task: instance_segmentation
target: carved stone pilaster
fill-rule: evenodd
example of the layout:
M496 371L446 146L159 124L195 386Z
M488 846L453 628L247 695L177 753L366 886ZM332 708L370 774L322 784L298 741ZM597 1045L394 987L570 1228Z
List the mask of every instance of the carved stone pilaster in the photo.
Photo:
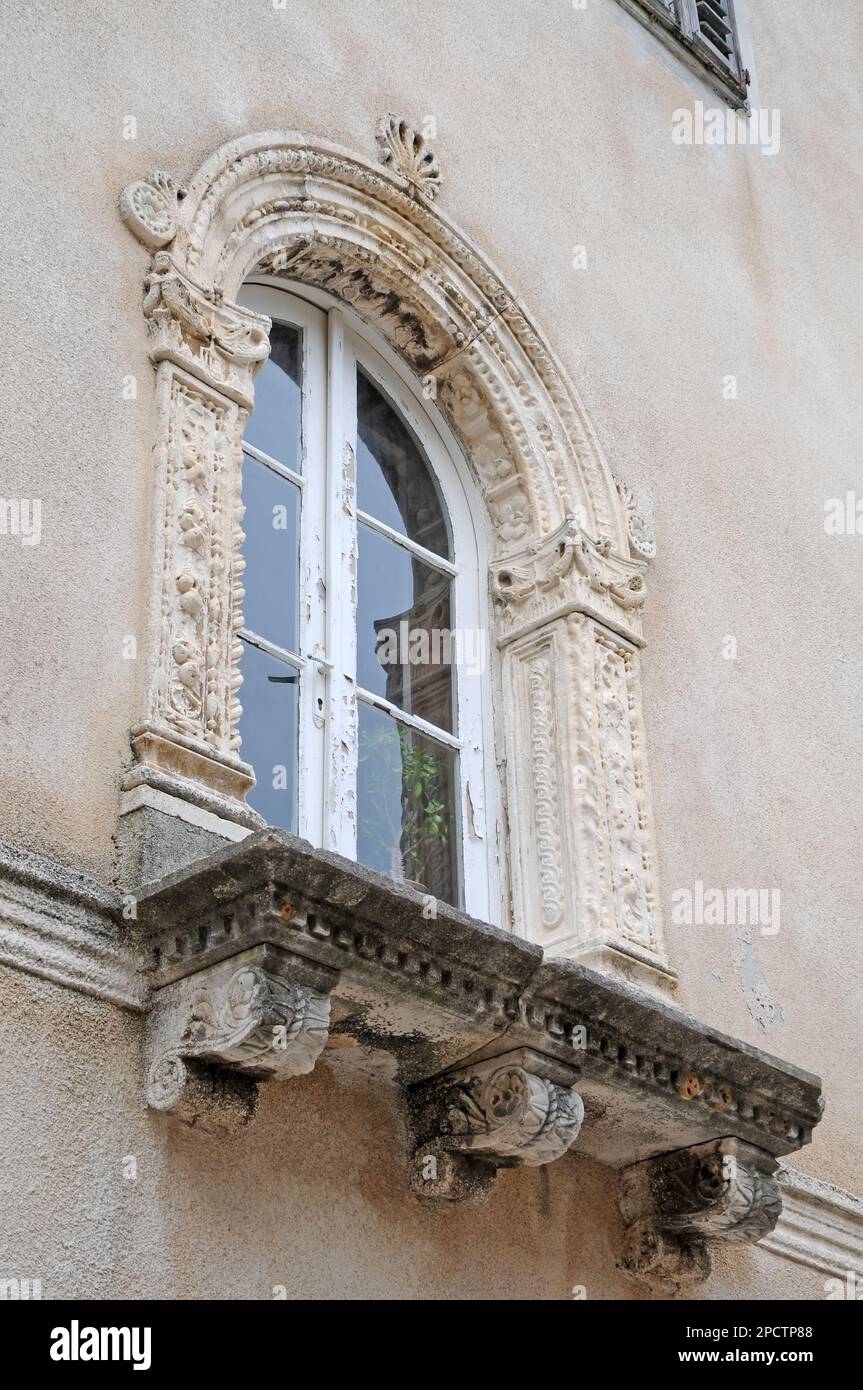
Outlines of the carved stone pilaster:
M157 250L145 282L144 308L151 360L157 371L156 397L160 442L156 452L156 529L161 553L150 608L154 630L148 645L149 676L144 717L131 734L135 763L124 780L124 792L142 785L197 801L202 808L252 827L263 822L243 803L254 777L239 756L239 629L242 623L242 435L254 398L253 375L268 355L270 320L204 290L178 268L168 250ZM131 230L148 246L166 246L176 233L178 185L164 174L130 186L121 197L121 211Z
M259 946L197 971L159 990L147 1023L146 1101L152 1109L172 1112L185 1123L216 1132L232 1131L248 1122L255 1109L258 1082L267 1077L294 1077L311 1071L327 1040L330 1014L329 993L310 984L307 966L278 947ZM314 983L333 983L335 976L323 981L319 970Z
M421 1197L460 1200L483 1197L490 1191L497 1167L544 1165L562 1156L577 1138L585 1112L581 1098L572 1085L575 1073L526 1048L454 1070L413 1089L410 1098L415 1132L421 1137L414 1151L411 1179L412 1190Z
M503 645L503 676L509 800L521 813L512 819L514 900L517 930L552 953L604 966L615 962L673 979L666 955L659 906L650 797L640 693L639 652L635 646L582 612L554 610Z
M623 1170L620 1188L620 1204L627 1230L623 1268L631 1275L658 1286L680 1287L687 1282L705 1279L710 1271L708 1244L713 1241L757 1242L774 1230L783 1205L776 1174L777 1162L771 1155L736 1138L726 1138L659 1156Z

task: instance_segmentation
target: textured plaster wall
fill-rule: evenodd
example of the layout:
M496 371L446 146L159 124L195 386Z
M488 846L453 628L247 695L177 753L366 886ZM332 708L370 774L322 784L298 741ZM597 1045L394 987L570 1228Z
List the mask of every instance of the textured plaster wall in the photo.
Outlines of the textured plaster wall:
M42 498L42 545L0 537L3 600L0 837L108 876L120 773L139 699L143 662L123 660L123 638L143 635L154 417L139 293L148 258L115 214L119 187L155 166L185 176L229 136L278 126L310 129L371 155L375 120L385 109L437 118L446 211L485 247L529 306L574 379L615 472L627 480L656 526L660 548L650 581L645 692L665 916L683 1006L701 1017L825 1076L830 1109L800 1167L859 1192L863 1186L855 1056L860 1000L861 647L858 639L863 537L824 535L823 503L859 484L860 176L856 153L863 26L854 0L798 8L782 0L740 0L751 37L755 104L780 109L781 151L673 145L673 110L718 100L613 0L531 3L439 0L431 7L353 0L335 10L323 0L141 3L11 3L4 14L3 216L6 250L0 268L4 335L2 496ZM236 1159L199 1138L159 1139L137 1106L133 1019L74 998L11 974L4 985L22 1015L12 1082L37 1081L12 1107L35 1137L12 1151L25 1176L10 1209L23 1226L39 1213L34 1253L66 1293L73 1275L95 1291L115 1267L118 1293L146 1277L190 1294L252 1291L299 1276L320 1293L368 1280L374 1291L533 1293L560 1298L579 1276L580 1251L605 1294L616 1291L609 1221L586 1219L609 1206L603 1172L573 1158L544 1174L505 1175L493 1209L447 1219L418 1216L402 1197L388 1101L373 1085L345 1087L325 1074L303 1083L316 1108L268 1099L259 1131ZM781 933L671 925L671 893L699 879L709 886L781 889ZM123 1185L114 1166L126 1151L147 1157L137 1186ZM518 1192L522 1238L516 1257L508 1238ZM345 1197L336 1225L327 1223L335 1177ZM125 375L137 376L138 400L123 401ZM326 1266L312 1252L321 1233L332 1250ZM586 246L587 269L572 269L573 245ZM737 376L738 399L722 399L726 375ZM737 660L721 657L726 636L737 637ZM121 138L128 115L137 119L137 139ZM53 1026L46 1026L39 991L51 999Z

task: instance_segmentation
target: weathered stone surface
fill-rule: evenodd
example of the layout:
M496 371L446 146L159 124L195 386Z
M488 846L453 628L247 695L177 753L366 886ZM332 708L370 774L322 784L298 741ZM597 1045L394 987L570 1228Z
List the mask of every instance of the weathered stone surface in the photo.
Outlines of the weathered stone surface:
M139 894L138 909L152 981L157 988L254 945L270 942L341 973L338 996L343 1016L341 1030L397 1055L403 1077L408 1081L430 1076L490 1043L507 1029L520 993L543 958L539 948L477 921L442 903L433 904L435 915L429 918L429 900L413 890L280 831L267 831L212 855L196 867L175 874Z
M291 1077L311 1072L327 1040L330 1017L329 991L337 977L332 971L311 964L273 945L259 945L190 974L158 991L148 1020L145 1050L147 1103L154 1109L174 1112L187 1123L228 1131L246 1123L246 1106L225 1105L224 1095L215 1087L211 1096L203 1083L202 1063L258 1080L272 1076ZM236 1096L236 1088L229 1086L229 1099Z
M414 1129L419 1138L414 1154L411 1177L412 1188L420 1197L458 1197L473 1175L484 1191L490 1190L489 1171L501 1167L544 1165L562 1156L577 1139L584 1116L584 1106L574 1086L575 1072L526 1048L458 1068L411 1089L409 1099ZM444 1154L461 1154L463 1162L447 1165Z
M632 986L608 978L581 965L557 960L543 962L521 1004L531 1027L545 1019L546 1051L565 1060L570 1056L572 1036L584 1043L579 1089L595 1119L586 1129L581 1147L604 1162L625 1163L657 1152L656 1134L665 1135L665 1149L686 1147L724 1134L735 1135L777 1156L807 1144L823 1110L819 1078L695 1019Z
M124 919L124 897L95 880L43 856L0 842L0 962L137 1011L145 1006L147 989L139 970L131 922Z
M735 1139L729 1138L668 1153L623 1170L620 1182L620 1206L628 1230L623 1265L627 1272L652 1284L671 1283L677 1290L684 1282L705 1279L711 1270L707 1247L710 1242L756 1242L772 1232L781 1214L782 1198L776 1175L778 1164L768 1153Z
M138 900L139 921L152 984L157 989L265 942L340 974L333 991L338 1006L339 1030L396 1056L404 1084L429 1081L461 1064L486 1062L515 1048L525 1048L570 1071L589 1113L579 1147L616 1167L709 1140L734 1136L777 1156L806 1144L821 1112L819 1079L704 1025L633 987L614 982L579 964L544 959L539 948L440 904L429 917L428 900L407 887L277 830L259 833L145 889Z

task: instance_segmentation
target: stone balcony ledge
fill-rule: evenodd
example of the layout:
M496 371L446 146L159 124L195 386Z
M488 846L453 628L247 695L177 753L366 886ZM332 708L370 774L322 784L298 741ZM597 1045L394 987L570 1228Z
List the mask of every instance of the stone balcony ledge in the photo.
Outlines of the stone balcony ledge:
M626 1167L665 1152L732 1138L774 1159L806 1145L822 1109L818 1078L696 1020L647 994L574 962L544 957L541 949L336 855L324 852L282 831L266 829L148 887L138 893L138 921L154 1000L185 999L193 982L200 992L212 971L218 985L230 968L261 961L282 982L325 1000L330 1035L349 1035L370 1049L395 1057L399 1082L409 1091L472 1066L517 1052L578 1090L586 1111L578 1149L614 1167ZM232 1064L254 1081L272 1072L296 1073L287 1057L259 1067L254 1058ZM229 1067L214 1044L208 1053L202 1039L194 1058Z

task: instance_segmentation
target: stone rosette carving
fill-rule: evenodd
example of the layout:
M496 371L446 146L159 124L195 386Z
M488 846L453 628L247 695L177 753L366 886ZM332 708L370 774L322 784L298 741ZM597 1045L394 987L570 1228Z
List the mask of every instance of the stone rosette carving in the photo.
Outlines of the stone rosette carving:
M405 117L388 113L380 119L376 134L381 160L406 178L413 188L430 200L435 200L440 190L442 182L439 161L424 135L418 130L415 124Z
M619 495L626 511L627 531L631 547L640 556L647 560L652 560L656 555L656 541L654 533L649 524L640 513L632 491L625 483L617 480L616 484Z
M776 1175L778 1164L771 1155L735 1138L726 1138L663 1155L625 1169L620 1180L620 1204L627 1230L623 1267L631 1276L678 1287L690 1280L703 1280L710 1272L708 1245L712 1241L757 1242L772 1232L782 1211L781 1191Z
M452 1200L488 1193L495 1168L507 1166L539 1166L557 1160L575 1143L584 1117L583 1101L572 1083L575 1075L524 1049L457 1070L414 1090L412 1101L417 1131L424 1135L414 1152L411 1185L417 1195Z
M147 247L155 249L168 245L175 237L178 225L178 206L186 192L185 188L169 174L162 171L154 171L145 179L132 182L122 191L120 199L120 212L124 221L136 237Z
M235 1128L238 1109L244 1124L254 1111L256 1088L240 1084L246 1077L255 1082L269 1076L292 1077L310 1073L327 1041L330 1015L329 995L285 976L286 954L267 947L258 948L199 971L160 991L148 1024L148 1063L145 1087L147 1102L152 1109L173 1112L187 1123L222 1129ZM205 1112L214 1109L217 1122L208 1126ZM220 1074L224 1071L234 1074L226 1080ZM218 1110L227 1111L221 1124Z

